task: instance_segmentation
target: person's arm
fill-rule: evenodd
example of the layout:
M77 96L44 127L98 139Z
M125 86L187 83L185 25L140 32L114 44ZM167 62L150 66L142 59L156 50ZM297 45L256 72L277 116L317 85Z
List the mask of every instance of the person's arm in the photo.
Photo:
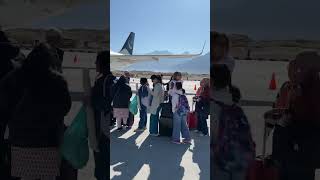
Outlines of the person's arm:
M152 91L149 87L148 90L148 91L152 96L156 96L156 89L155 91L156 87L154 87Z
M185 100L187 105L187 109L189 113L190 111L190 107L187 97L185 95Z
M62 95L63 99L62 98L63 102L63 111L65 117L69 112L71 108L72 104L72 102L68 87L66 82L64 80L62 86L61 91Z

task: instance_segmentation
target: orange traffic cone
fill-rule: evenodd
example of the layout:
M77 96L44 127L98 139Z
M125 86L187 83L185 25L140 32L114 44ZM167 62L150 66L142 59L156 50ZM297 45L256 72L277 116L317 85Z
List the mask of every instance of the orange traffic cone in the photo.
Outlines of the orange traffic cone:
M74 57L74 63L77 63L78 62L78 58L76 54Z
M272 76L269 86L269 89L272 90L276 90L277 88L276 82L275 73L273 73Z
M196 92L197 88L196 83L194 86L194 89Z

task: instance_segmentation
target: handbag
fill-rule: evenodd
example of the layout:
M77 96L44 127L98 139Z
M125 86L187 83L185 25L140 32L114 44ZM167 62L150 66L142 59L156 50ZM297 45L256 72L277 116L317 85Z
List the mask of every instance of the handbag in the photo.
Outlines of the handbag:
M84 167L87 163L89 159L88 133L86 115L85 108L83 105L72 123L65 132L64 134L63 141L61 146L60 151L63 157L76 169L80 169Z

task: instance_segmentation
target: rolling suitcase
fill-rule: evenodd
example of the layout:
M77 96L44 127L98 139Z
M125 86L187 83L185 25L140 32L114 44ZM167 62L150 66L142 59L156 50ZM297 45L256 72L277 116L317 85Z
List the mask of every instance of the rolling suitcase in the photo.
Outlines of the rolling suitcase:
M274 127L275 122L277 119L277 117L274 117L273 113L269 113L272 111L268 111L264 116L265 120L264 134L263 139L263 147L262 155L257 157L255 160L249 167L247 175L247 180L278 180L280 179L280 175L278 166L274 160L271 156L266 156L266 142L271 132L271 131Z
M197 129L197 125L198 121L196 111L195 113L193 106L194 108L194 104L195 102L193 101L192 105L191 109L192 108L191 112L189 112L187 116L187 120L188 126L190 130L194 130Z
M170 137L172 136L173 124L173 119L172 106L170 102L165 102L167 103L163 103L159 106L161 106L160 116L159 123L159 132L160 136L165 136Z
M171 137L172 135L173 128L172 125L173 127L172 123L173 119L171 118L161 117L159 121L159 132L160 136L164 136Z
M160 106L161 110L160 113L160 117L171 118L173 118L172 105L170 102L165 102L167 103L162 103Z

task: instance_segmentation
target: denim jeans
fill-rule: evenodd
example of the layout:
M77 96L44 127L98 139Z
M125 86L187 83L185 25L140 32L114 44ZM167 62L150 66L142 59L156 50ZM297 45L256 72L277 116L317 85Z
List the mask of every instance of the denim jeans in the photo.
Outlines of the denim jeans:
M139 129L145 128L147 123L147 108L143 105L141 105L140 114Z
M150 134L158 134L159 132L158 128L159 124L159 113L161 108L159 106L155 115L153 114L150 115L150 128L149 130Z
M95 171L94 173L97 180L105 180L110 179L110 176L108 168L109 168L110 158L109 153L110 155L109 147L109 143L110 143L107 137L103 134L102 133L99 139L99 152L94 152L95 167Z
M207 120L208 116L205 114L201 112L197 112L198 120L198 128L197 126L198 131L202 132L204 135L208 135L208 129Z
M175 141L180 141L180 132L183 138L188 141L191 140L189 129L186 120L187 122L187 116L185 115L179 115L176 111L173 115L173 127L172 140Z

